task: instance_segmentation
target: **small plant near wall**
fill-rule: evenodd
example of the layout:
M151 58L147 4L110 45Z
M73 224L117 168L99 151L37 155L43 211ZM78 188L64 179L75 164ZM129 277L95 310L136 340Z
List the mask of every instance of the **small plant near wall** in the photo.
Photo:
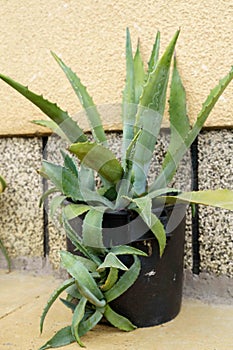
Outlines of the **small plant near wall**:
M41 320L41 332L47 312L64 290L68 293L66 299L61 299L63 304L72 310L73 314L71 324L57 332L40 350L62 346L76 341L83 347L81 337L85 334L104 318L114 326L125 331L130 331L138 327L150 326L166 322L176 316L180 309L182 289L184 232L185 224L185 208L189 203L210 205L233 210L233 191L226 189L219 189L194 192L182 192L169 186L177 170L179 163L198 135L217 101L233 78L233 69L218 83L205 100L193 126L190 126L186 108L186 96L174 55L175 47L180 31L177 31L160 58L160 32L157 35L146 70L141 57L139 43L135 54L133 54L129 29L126 35L126 80L122 103L123 138L121 160L110 150L99 112L91 97L77 75L53 52L52 55L66 75L87 115L93 139L91 142L78 124L64 111L54 104L8 77L0 74L0 78L15 89L42 110L50 119L35 121L35 123L48 127L68 142L68 152L77 157L77 161L62 149L64 162L63 166L44 161L40 173L53 183L53 187L43 194L42 201L51 194L60 193L52 199L50 206L52 213L61 206L63 222L69 242L73 244L73 251L61 251L61 263L70 276L51 296L44 310ZM168 85L171 67L172 71L169 97L170 141L161 169L152 182L148 184L148 173L163 119L168 92Z
M7 262L8 269L9 273L11 269L11 262L8 254L6 249L1 240L0 238L0 249L2 252ZM4 191L6 187L6 183L3 177L0 174L0 194Z

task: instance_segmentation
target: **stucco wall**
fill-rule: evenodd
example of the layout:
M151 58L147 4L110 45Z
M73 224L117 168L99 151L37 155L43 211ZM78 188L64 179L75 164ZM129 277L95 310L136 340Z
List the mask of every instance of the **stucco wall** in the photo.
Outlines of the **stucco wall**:
M209 0L197 1L172 0L143 1L69 0L12 1L2 0L0 8L0 72L11 77L55 102L74 116L80 110L80 106L68 82L50 54L50 50L56 52L81 78L98 106L109 104L120 103L125 74L125 28L130 28L134 49L140 36L141 48L145 66L149 56L157 30L162 31L161 46L165 48L175 31L180 27L181 31L176 51L180 70L187 93L190 120L195 118L211 88L215 86L220 78L227 74L233 62L232 20L233 16L233 0ZM44 115L36 108L0 80L0 152L1 156L0 173L5 176L9 187L0 198L0 235L13 260L13 265L17 267L42 269L48 259L53 267L58 267L58 250L64 246L64 233L51 221L47 227L42 209L38 209L38 200L43 190L43 185L35 170L40 167L44 140L41 136L49 132L29 122L34 119L41 119ZM231 83L220 99L205 126L220 129L204 132L199 139L199 166L198 181L201 189L221 186L232 188L233 182L232 162L233 94L233 83ZM199 217L199 235L200 272L229 278L233 277L232 258L232 212L200 208ZM189 270L193 268L192 233L191 220L189 216L186 236L185 257L185 267ZM103 117L106 130L121 130L120 114L111 118ZM186 186L186 172L183 177L177 178L178 186ZM88 128L82 113L79 117L81 126ZM118 135L111 133L112 141L117 146ZM0 267L5 266L5 262L0 251ZM229 283L222 282L228 295ZM197 279L188 282L192 289ZM159 145L163 148L163 142L167 138L161 138Z
M12 77L56 102L73 115L79 110L79 105L69 84L49 53L51 49L63 58L65 62L77 72L99 105L121 101L121 93L124 83L125 61L124 63L125 27L130 27L134 49L139 36L141 40L142 52L146 64L157 30L162 32L162 49L166 46L175 31L180 27L181 33L177 46L177 54L180 70L186 87L191 120L195 117L209 91L229 70L232 64L233 50L232 32L233 0L206 0L200 1L173 0L142 1L130 0L107 1L101 0L42 0L38 1L26 0L20 2L15 0L10 1L2 0L0 8L0 71ZM0 116L4 122L0 123L0 135L34 134L45 130L30 124L31 120L42 116L42 113L1 82L0 95ZM220 100L206 125L211 126L233 126L232 112L233 108L233 84L231 84ZM114 120L105 120L108 129L120 129L120 115Z

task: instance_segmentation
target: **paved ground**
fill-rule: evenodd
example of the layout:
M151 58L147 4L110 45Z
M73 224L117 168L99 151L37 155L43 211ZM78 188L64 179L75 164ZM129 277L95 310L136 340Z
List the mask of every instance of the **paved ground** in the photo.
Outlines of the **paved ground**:
M87 335L82 338L88 350L130 350L233 350L233 305L209 305L202 302L185 299L183 303L182 310L175 320L160 326L141 329L128 333L121 332L111 327L105 326L98 326ZM16 271L8 274L0 270L0 350L36 350L52 336L55 331L69 324L71 317L69 310L60 306L60 301L55 302L46 319L44 333L39 336L39 319L47 298L60 282L53 277L49 276L36 276ZM62 350L76 350L80 349L76 343L65 347L58 348Z

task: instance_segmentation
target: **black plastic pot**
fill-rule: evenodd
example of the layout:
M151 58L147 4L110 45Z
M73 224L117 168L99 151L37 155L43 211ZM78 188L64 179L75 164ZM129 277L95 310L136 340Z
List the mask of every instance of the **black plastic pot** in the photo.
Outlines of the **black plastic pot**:
M129 244L147 253L149 257L140 257L141 265L141 270L138 278L134 284L125 293L115 300L111 302L111 306L115 311L131 320L137 327L147 327L162 324L174 318L180 312L182 297L183 273L184 239L185 235L185 215L186 207L182 205L162 207L153 211L160 219L166 229L167 239L166 247L162 258L159 257L159 249L157 241L152 232L148 230L142 220L133 213L125 211L104 214L103 225L103 238L106 246L125 244ZM124 256L120 259L128 266L132 265L132 256ZM80 222L75 224L75 230L80 232L81 226Z

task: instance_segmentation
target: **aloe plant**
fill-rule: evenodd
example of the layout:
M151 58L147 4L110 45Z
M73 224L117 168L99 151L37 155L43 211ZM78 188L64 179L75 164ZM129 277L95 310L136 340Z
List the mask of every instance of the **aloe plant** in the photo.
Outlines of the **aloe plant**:
M74 311L72 325L60 331L42 349L64 345L64 341L76 341L82 346L80 336L95 325L104 315L111 323L120 328L124 325L134 328L128 321L121 318L112 311L108 303L114 296L114 290L122 291L129 287L123 278L127 271L119 279L117 271L122 269L115 249L103 246L102 225L104 212L132 210L138 214L158 239L161 257L166 245L166 235L164 227L152 210L157 205L171 203L199 203L233 210L233 190L222 189L183 193L169 187L181 160L198 135L210 113L221 95L233 78L233 68L215 87L207 97L193 126L190 125L186 108L186 94L178 69L177 60L174 54L180 31L176 32L160 58L160 32L157 33L147 70L144 66L140 51L140 41L134 55L128 28L126 34L126 79L122 99L122 114L123 130L121 159L117 159L116 155L110 150L98 110L87 90L75 73L53 52L52 55L67 77L85 111L93 137L91 142L78 124L55 104L48 101L41 95L36 94L7 76L0 74L0 78L24 96L39 108L48 116L50 120L38 120L33 122L47 127L69 142L68 151L79 159L75 161L69 154L62 152L64 162L62 166L44 160L40 171L41 175L51 180L54 186L42 196L41 202L52 193L59 192L51 201L51 214L55 212L58 207L62 207L63 221L68 235L89 262L62 252L61 258L62 263L72 277L56 291L50 300L42 317L42 323L51 304L64 289L68 291L68 299L64 303L71 308L69 291L74 289L79 302ZM170 142L159 174L148 185L148 173L152 157L160 130L168 96L169 94ZM82 239L77 238L69 225L68 220L84 214ZM172 69L170 95L167 86ZM111 265L106 265L106 258L111 259ZM137 255L134 251L135 264L138 260ZM68 205L64 205L66 198L70 201ZM141 268L137 262L137 272ZM75 259L75 272L72 267ZM112 287L104 292L108 285ZM96 175L100 180L96 183ZM108 275L106 268L111 270Z
M9 257L8 253L4 245L3 244L2 240L0 238L0 248L7 262L8 270L9 272L11 269L11 261ZM6 186L6 183L3 177L1 175L0 177L0 193L1 193L5 190Z

